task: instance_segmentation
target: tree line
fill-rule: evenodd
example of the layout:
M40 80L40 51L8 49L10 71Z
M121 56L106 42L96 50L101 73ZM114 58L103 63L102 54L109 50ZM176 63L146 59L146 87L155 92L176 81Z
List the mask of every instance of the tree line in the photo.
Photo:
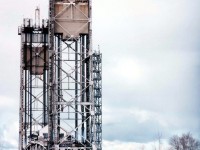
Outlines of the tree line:
M175 135L174 134L171 138L170 136L168 143L169 147L168 148L164 147L166 148L163 147L162 138L162 133L159 132L156 136L156 141L153 146L152 148L154 148L151 150L200 150L200 142L199 140L194 138L190 132L182 134L181 136ZM141 146L140 150L145 150L145 146L143 144L142 147Z
M200 150L200 141L194 138L191 133L185 133L187 134L182 134L182 136L175 135L171 137L169 141L170 149L171 150Z

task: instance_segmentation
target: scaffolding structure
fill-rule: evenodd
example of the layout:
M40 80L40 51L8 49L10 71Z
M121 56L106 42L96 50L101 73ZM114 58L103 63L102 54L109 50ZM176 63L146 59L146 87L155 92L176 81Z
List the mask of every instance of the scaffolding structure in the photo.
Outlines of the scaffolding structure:
M96 137L96 141L97 149L101 150L102 148L102 54L98 51L93 53L93 72L94 90L94 96L95 114L95 121Z
M93 52L92 47L92 10L91 0L49 0L49 20L42 20L42 25L40 25L39 8L36 9L36 16L34 26L31 19L24 19L24 23L19 29L19 35L21 35L21 61L20 100L20 118L19 141L19 150L27 149L28 150L40 150L44 149L49 150L102 150L102 102L101 97L102 85L101 81L102 65L102 57L100 52Z

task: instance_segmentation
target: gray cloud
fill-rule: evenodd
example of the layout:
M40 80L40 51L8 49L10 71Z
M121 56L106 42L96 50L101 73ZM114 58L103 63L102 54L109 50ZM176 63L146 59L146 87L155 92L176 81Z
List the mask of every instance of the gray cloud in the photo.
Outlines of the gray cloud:
M196 5L200 2L196 1L191 2L187 0L181 1L154 1L156 0L146 1L141 1L127 1L123 6L120 2L110 9L113 2L109 0L107 7L102 1L95 5L97 9L104 4L104 11L101 13L96 13L98 17L94 23L94 33L97 38L101 45L103 53L103 84L104 106L114 111L104 115L108 115L115 120L107 126L105 121L104 131L105 129L104 138L111 140L126 140L139 141L140 137L143 137L143 140L151 141L153 134L155 134L157 128L165 133L167 138L172 134L190 131L198 137L199 125L198 111L199 83L198 76L200 63L198 59L200 55L198 42L199 36L199 10ZM128 112L133 106L140 109L152 112L159 115L164 121L168 123L168 127L163 127L159 122L152 119L145 122L143 126L135 120L130 118ZM127 109L127 112L118 114L121 108ZM130 139L130 130L134 133ZM147 133L141 135L141 130ZM111 127L118 134L112 132ZM121 120L119 116L123 116ZM113 110L112 108L118 108Z

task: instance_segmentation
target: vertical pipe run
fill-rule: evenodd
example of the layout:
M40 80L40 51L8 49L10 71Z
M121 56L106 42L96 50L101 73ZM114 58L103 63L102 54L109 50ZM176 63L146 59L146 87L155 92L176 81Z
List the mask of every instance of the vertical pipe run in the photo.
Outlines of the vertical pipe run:
M28 120L27 119L28 122L27 123L29 127L30 128L30 71L26 71L28 72L28 83L27 87L28 85L27 91L28 89L27 93L29 93L28 96L28 103L27 106L28 104L27 109L28 116L27 114ZM30 134L30 129L29 130L29 136ZM30 67L30 66L31 65L27 66Z
M55 110L53 106L55 103L55 99L54 101L55 95L54 95L55 93L54 88L55 84L54 77L54 44L54 11L54 0L49 0L49 42L49 69L48 78L48 82L50 85L48 89L49 90L48 94L49 102L49 119L48 128L49 138L48 149L52 149L54 144L55 138L55 130L57 130L54 123L55 121L55 116L54 112Z
M75 140L78 141L78 103L77 105L78 99L78 41L75 41Z
M87 59L86 64L86 80L87 78L86 85L86 101L89 102L90 102L90 89L89 84L90 84L88 80L90 80L90 64L89 49L89 37L90 36L86 35L86 59L87 57L86 61ZM85 111L86 109L86 119L87 117L86 126L86 133L87 145L89 148L90 144L88 141L92 141L90 139L90 127L91 129L90 122L90 118L89 120L90 114L90 107L91 106L87 105Z
M60 79L61 75L61 68L60 70L61 66L61 50L60 48L61 44L61 40L60 42L61 38L59 34L57 40L57 48L58 56L57 58L58 62L57 66L58 65L57 69L58 69L57 73L58 87L58 92L57 90L58 94L58 102L61 102L61 95L62 97L61 92L61 77ZM60 105L57 106L58 116L58 124L57 133L59 139L60 129L60 114L59 112L61 108L60 109Z
M32 53L32 32L30 32L30 140L32 137L32 56L33 58Z
M19 150L23 149L24 145L25 145L24 141L23 130L24 132L23 127L23 116L24 114L22 110L23 110L23 105L24 91L23 87L24 81L24 77L23 79L24 73L23 69L23 64L24 50L23 52L24 45L21 43L21 47L20 51L21 49L20 54L21 54L20 59L21 59L20 64L20 100L19 107L20 105L19 112ZM23 42L23 38L21 35L21 41L22 43Z
M47 113L46 115L46 105L47 107L46 102L46 64L47 66L46 60L47 62L46 57L46 50L47 52L46 43L46 38L47 34L45 33L43 33L43 46L44 50L43 48L44 52L44 60L43 75L43 126L46 126L47 124L46 119L47 121L46 117ZM44 28L43 29L44 31Z
M80 45L81 49L81 66L82 64L81 71L81 86L82 92L81 90L82 95L81 98L81 102L84 102L85 100L85 65L84 61L85 57L85 44L84 35L82 35L80 36L81 42L81 47ZM85 115L84 110L84 106L81 106L82 120L82 142L84 143L85 138L84 140L85 133L84 135L85 130L84 123L85 116L83 115Z
M38 28L40 27L40 10L38 6L35 10L35 27Z
M27 91L26 93L27 87L27 34L24 34L25 36L24 51L23 50L24 55L24 59L25 69L25 84L24 82L25 86L24 89L25 87L25 107L24 114L25 118L24 123L25 137L25 146L27 143L27 129L26 131L27 127L27 113L28 115L27 110Z

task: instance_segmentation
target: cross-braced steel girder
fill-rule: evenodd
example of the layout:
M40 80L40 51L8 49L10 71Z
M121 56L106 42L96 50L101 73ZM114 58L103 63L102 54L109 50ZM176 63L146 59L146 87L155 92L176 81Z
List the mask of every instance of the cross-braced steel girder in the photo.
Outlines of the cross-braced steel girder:
M20 143L19 144L19 149L25 149L29 141L37 139L39 134L38 131L43 128L48 124L48 117L47 119L48 113L47 114L48 107L47 103L48 83L47 79L48 69L48 28L47 23L44 19L41 28L31 24L33 23L31 19L24 19L24 23L19 29L19 33L21 36L21 53L20 78L20 120L19 139Z
M28 24L25 22L23 27L20 28L22 40L21 57L21 83L20 114L20 129L19 150L26 149L40 149L42 148L50 150L102 150L102 107L101 94L102 88L101 79L102 67L101 62L102 58L100 52L93 52L92 47L92 19L91 8L92 10L91 0L49 0L49 21L48 26L32 26L30 18Z

